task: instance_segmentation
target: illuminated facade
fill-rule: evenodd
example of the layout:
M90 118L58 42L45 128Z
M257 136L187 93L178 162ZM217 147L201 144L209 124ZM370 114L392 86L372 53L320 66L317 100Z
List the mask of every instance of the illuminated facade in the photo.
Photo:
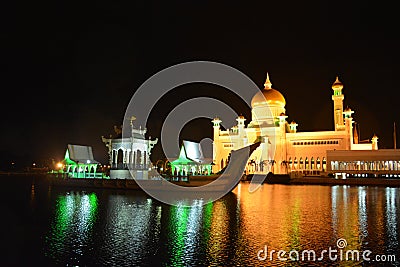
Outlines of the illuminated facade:
M353 127L353 111L349 108L343 109L344 96L342 92L343 85L337 77L332 86L333 93L332 97L333 103L334 130L330 131L297 132L298 124L293 121L288 124L285 112L286 100L279 91L273 88L268 73L264 88L254 96L251 102L252 112L252 119L246 128L245 123L246 119L242 116L237 117L237 125L228 130L220 130L221 119L216 118L212 121L214 130L213 139L213 172L218 171L227 165L230 152L261 140L262 143L251 156L246 168L246 173L265 173L272 172L278 174L290 173L292 177L307 175L319 175L327 170L327 150L378 150L377 137L372 138L371 143L359 143L357 132Z
M394 149L379 149L381 150L363 151L351 151L335 150L327 152L327 159L328 163L327 168L329 172L334 173L337 177L342 175L342 179L350 176L353 177L396 177L394 178L400 177L400 150Z
M179 157L175 160L171 161L172 173L174 175L183 175L181 176L190 175L211 175L211 161L204 158L200 143L193 142L184 140L180 152Z
M131 136L124 138L106 138L102 135L102 140L108 149L110 169L110 179L132 179L132 175L130 174L129 169L136 179L147 179L149 170L151 167L150 157L151 151L155 144L157 143L158 139L153 140L149 140L145 138L146 129L135 129L133 125L135 119L133 116L130 123L131 127Z
M64 159L60 164L60 168L62 165L62 170L60 171L65 177L74 178L103 178L105 174L96 172L99 162L94 159L92 149L90 146L74 145L69 144L66 151Z

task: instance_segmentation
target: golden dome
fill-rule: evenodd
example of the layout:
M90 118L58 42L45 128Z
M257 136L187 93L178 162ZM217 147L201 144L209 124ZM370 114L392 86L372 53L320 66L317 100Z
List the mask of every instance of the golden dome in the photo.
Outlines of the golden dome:
M343 89L343 85L339 80L337 75L336 80L332 85L332 89L335 90L341 90Z
M271 88L272 85L269 79L269 75L267 73L267 78L265 84L264 83L265 87L261 92L256 93L256 95L252 98L251 105L253 107L260 105L266 105L264 104L271 105L278 105L284 107L286 103L285 99L282 94L278 91L274 89Z

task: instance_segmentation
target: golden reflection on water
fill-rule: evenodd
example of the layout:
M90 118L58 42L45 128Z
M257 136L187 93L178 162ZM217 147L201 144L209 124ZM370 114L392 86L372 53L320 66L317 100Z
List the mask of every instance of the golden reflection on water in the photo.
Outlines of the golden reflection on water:
M254 247L262 247L267 244L272 249L301 249L314 241L320 242L329 241L327 234L331 227L329 221L331 209L328 187L316 187L312 189L312 194L309 193L309 187L304 186L300 186L293 190L288 187L281 185L263 185L260 189L250 194L245 183L240 189L241 198L240 203L242 222L242 226L246 231L246 236Z
M210 228L209 248L208 252L212 262L217 261L220 257L220 252L225 251L228 244L227 239L228 241L228 218L227 209L224 203L219 201L214 203L212 213L212 218Z
M58 257L72 250L75 257L89 253L96 256L91 262L107 265L140 265L144 262L151 264L162 262L168 266L230 266L234 265L269 266L310 265L315 262L300 262L279 261L275 255L271 261L260 262L257 256L258 251L267 247L269 252L282 250L291 251L314 250L319 258L321 250L337 249L337 239L345 239L347 243L345 249L358 250L369 249L374 253L397 253L399 249L398 237L399 233L399 207L398 188L392 188L308 185L304 186L271 185L265 184L254 192L249 193L249 183L241 183L233 192L214 202L205 204L200 199L190 207L165 205L142 195L110 195L100 200L95 193L69 194L57 196L55 218L50 237L50 254ZM339 266L358 265L363 263L346 261L332 262L325 255L324 261L316 263L326 266ZM66 261L70 263L85 263L85 259L79 257ZM89 252L83 252L82 246ZM81 249L77 250L77 244Z
M246 251L256 259L256 252L267 244L269 251L273 250L298 251L309 249L315 250L317 254L330 247L337 249L337 240L341 238L345 239L348 245L342 250L360 250L373 247L373 253L388 253L386 248L387 238L391 239L398 249L398 244L397 240L398 232L396 216L399 206L395 207L395 198L392 192L398 192L398 189L386 189L386 194L379 193L382 189L360 187L338 186L305 186L263 185L254 193L248 193L248 184L242 184L233 191L240 199L238 200L240 212L241 228L244 233L245 243L249 245ZM339 262L338 265L347 265L351 262ZM250 261L256 263L250 256ZM275 261L274 264L283 264Z

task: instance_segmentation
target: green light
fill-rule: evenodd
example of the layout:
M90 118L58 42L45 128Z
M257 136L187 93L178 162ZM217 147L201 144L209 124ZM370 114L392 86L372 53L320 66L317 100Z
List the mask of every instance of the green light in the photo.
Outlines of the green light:
M172 226L171 229L172 233L168 234L173 238L172 244L173 246L170 251L172 252L171 259L171 264L174 266L180 266L182 263L182 257L184 256L185 240L185 234L187 229L187 225L189 212L190 207L180 206L172 206L171 209L171 220L170 222Z
M334 96L338 96L342 95L341 90L337 89L335 89L334 92Z
M89 223L91 227L92 226L95 220L95 217L97 213L98 205L98 199L95 193L94 192L89 195L89 199L90 207L89 214L88 225Z
M89 196L90 206L91 204L92 210L97 210L98 202L98 201L97 197L95 193L91 193Z
M190 142L186 142L191 145L188 145L189 152L185 150L185 146L182 145L179 156L179 158L171 162L172 175L173 174L175 174L176 169L178 173L183 174L188 174L185 172L189 172L193 169L191 168L193 167L199 171L198 167L200 164L188 158L187 154L188 155L193 154L191 155L198 156L196 153L195 143ZM211 174L211 164L203 164L205 170L207 170L207 175Z
M204 241L208 243L208 242L210 235L210 230L212 219L213 202L210 202L204 206L203 207L203 231Z
M60 195L56 200L55 218L52 224L51 230L46 239L49 244L49 248L46 253L49 256L55 259L59 259L62 254L64 253L65 247L75 247L78 242L81 245L85 245L91 233L96 218L98 207L98 200L95 193L81 195L79 194L74 194ZM77 232L79 232L79 236L75 236Z
M67 148L65 155L64 160L67 166L68 165L76 165L78 164L74 161L70 159L69 152Z
M68 226L71 225L71 221L73 217L73 211L74 209L73 200L70 195L62 195L64 196L59 196L56 200L55 220L51 228L51 232L47 239L49 243L49 250L45 253L57 259L58 251L65 246L66 237L68 233Z

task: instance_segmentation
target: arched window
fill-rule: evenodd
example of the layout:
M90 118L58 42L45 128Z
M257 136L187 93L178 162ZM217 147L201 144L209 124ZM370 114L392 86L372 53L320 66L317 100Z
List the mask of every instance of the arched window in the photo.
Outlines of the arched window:
M147 169L148 168L147 165L147 153L145 150L143 153L143 164L144 166L142 167Z
M319 169L321 168L321 164L320 159L321 158L317 157L316 164L317 165L316 168Z
M123 150L121 149L120 148L117 152L117 167L118 169L122 169L123 168L122 164L123 166Z
M300 164L299 169L303 169L304 168L304 164L303 159L301 156L299 163L300 161Z
M293 164L292 159L293 158L289 157L289 169L292 170L293 168Z
M141 167L142 158L142 154L140 150L137 150L136 153L136 168L140 169L142 166Z
M298 169L298 162L296 156L294 159L294 169Z
M305 169L307 169L308 171L309 167L309 161L307 156L305 159Z
M313 156L311 159L311 163L310 167L311 169L315 169L315 162Z
M326 163L327 165L326 159L324 156L322 162L322 167L323 171L326 171Z

